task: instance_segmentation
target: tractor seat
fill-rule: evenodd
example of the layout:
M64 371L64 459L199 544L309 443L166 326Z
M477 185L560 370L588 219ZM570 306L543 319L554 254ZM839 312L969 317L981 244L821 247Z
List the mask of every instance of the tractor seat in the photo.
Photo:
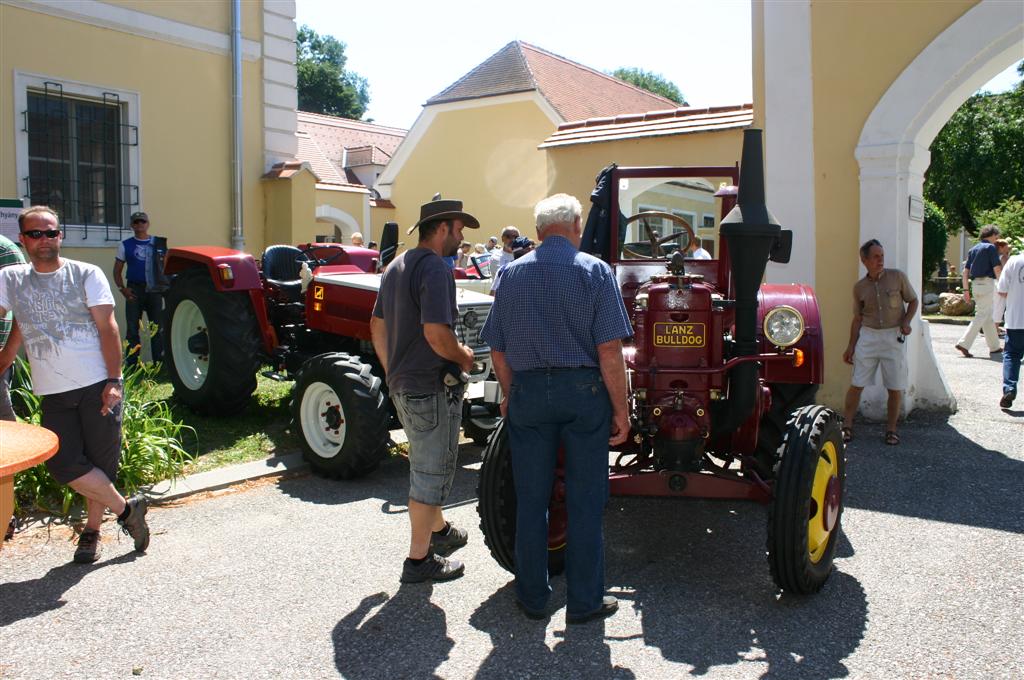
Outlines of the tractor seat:
M299 302L302 296L301 291L301 280L299 274L303 262L308 262L310 258L299 249L289 245L274 245L267 248L262 255L262 272L267 282L280 290L287 299L292 302Z

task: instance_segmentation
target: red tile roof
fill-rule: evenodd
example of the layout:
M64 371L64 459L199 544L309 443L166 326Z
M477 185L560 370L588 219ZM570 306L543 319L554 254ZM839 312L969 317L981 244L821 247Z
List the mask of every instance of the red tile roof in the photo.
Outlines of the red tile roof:
M381 165L385 165L406 134L406 130L348 119L298 111L297 135L299 140L298 159L309 162L325 184L353 184L354 174L350 176L342 166L346 151L370 149L369 153L363 152L362 159Z
M652 111L647 113L595 118L564 123L537 148L542 149L579 144L724 130L747 127L753 123L753 104L700 108L683 107L670 110Z
M537 90L565 121L600 116L609 116L677 107L675 102L636 87L618 79L524 42L514 40L443 91L428 100L427 105L444 103Z

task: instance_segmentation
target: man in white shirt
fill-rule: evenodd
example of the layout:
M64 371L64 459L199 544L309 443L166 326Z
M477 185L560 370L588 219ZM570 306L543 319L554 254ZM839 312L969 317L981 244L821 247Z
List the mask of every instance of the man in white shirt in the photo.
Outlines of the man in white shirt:
M1016 397L1022 357L1024 357L1024 253L1009 258L1001 272L996 288L1000 302L1005 303L1005 318L1006 339L1003 351L1003 372L1002 397L999 403L1002 408L1009 408Z
M24 344L32 372L34 394L42 396L42 425L59 436L59 450L45 464L58 483L67 485L86 498L87 520L73 560L79 563L94 563L100 556L99 534L105 508L111 508L123 530L133 538L136 551L143 552L148 548L150 532L145 519L148 504L141 495L126 500L114 487L121 456L121 412L122 392L120 335L114 316L114 299L103 272L94 265L60 257L62 235L56 212L45 206L32 206L19 215L20 240L32 264L16 265L0 270L0 317L12 310L21 334L10 339L0 354L0 373L11 365L20 345Z
M693 240L688 244L686 257L694 259L699 259L708 260L712 259L710 253L702 247L699 240Z
M491 252L491 257L489 265L489 270L492 278L500 268L513 260L512 247L512 243L520 234L519 230L515 227L510 225L505 227L501 233L502 248L494 248Z

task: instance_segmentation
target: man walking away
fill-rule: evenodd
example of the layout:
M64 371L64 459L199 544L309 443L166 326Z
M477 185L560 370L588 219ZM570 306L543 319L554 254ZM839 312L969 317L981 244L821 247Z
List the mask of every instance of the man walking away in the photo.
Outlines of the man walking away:
M450 580L463 575L464 564L444 556L467 543L468 533L445 521L442 510L453 484L456 467L464 390L461 373L471 371L474 359L472 348L460 344L453 330L458 318L454 277L442 258L454 255L463 239L463 227L479 228L478 220L462 210L462 201L437 199L421 207L421 219L407 233L419 228L419 246L398 256L385 271L371 319L372 344L386 374L388 389L409 440L410 487L408 507L411 526L410 548L400 576L403 583Z
M491 347L494 369L506 397L500 406L510 433L511 455L517 502L515 551L517 604L529 618L544 619L551 590L548 581L548 513L559 446L564 446L568 541L566 551L567 623L576 624L611 615L617 610L617 599L604 595L603 514L608 495L608 450L626 439L630 431L622 341L633 334L615 276L607 264L578 250L582 234L580 201L569 195L557 194L539 202L534 210L541 246L506 267L490 313L481 333ZM524 301L530 308L530 315L519 313Z
M126 368L134 366L138 363L141 350L140 328L143 313L147 315L148 322L157 325L157 333L151 337L151 354L153 362L161 362L163 353L163 293L154 291L150 282L152 261L155 257L155 238L149 235L150 222L146 212L136 212L130 217L134 236L119 243L113 273L114 283L125 298L126 334L127 344L125 362ZM122 277L127 265L127 285Z
M966 302L970 302L973 288L973 295L975 302L975 314L969 326L954 347L966 357L972 357L970 349L976 338L979 331L983 331L990 353L998 353L1000 349L996 327L992 317L995 283L1001 272L999 255L995 242L1001 233L996 225L985 225L980 231L980 242L970 249L962 274L963 297ZM972 281L969 287L968 278Z
M1002 397L999 403L1002 408L1011 407L1017 395L1017 389L1022 358L1024 358L1024 253L1009 257L1005 268L1001 273L997 287L997 293L1005 301L1005 315L1006 341L1003 353L1003 374Z
M860 247L860 258L868 273L853 288L853 315L848 346L843 355L844 361L854 367L851 386L846 394L842 435L845 443L853 440L853 422L864 387L871 383L877 370L881 366L882 382L888 393L885 444L898 445L900 440L896 430L903 391L907 388L908 376L904 337L911 333L911 323L919 306L917 296L904 272L884 267L884 249L878 240L871 239Z
M59 451L45 463L52 476L61 484L66 484L86 498L87 520L74 556L75 563L95 562L100 556L99 536L104 510L109 507L124 531L134 539L135 551L145 552L151 535L146 521L147 503L142 495L126 500L114 487L121 456L121 411L122 391L120 337L114 314L114 299L102 271L94 265L60 257L62 237L56 212L45 206L33 206L19 215L20 239L32 264L11 266L0 271L0 317L11 309L19 326L32 371L34 392L42 397L42 425L58 435ZM0 370L9 367L18 348L10 341L0 354Z

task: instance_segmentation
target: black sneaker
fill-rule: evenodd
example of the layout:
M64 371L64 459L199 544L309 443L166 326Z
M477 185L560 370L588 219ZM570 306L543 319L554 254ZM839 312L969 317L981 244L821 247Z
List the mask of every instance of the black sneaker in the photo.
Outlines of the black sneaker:
M417 583L430 580L437 581L443 581L455 579L463 575L464 569L464 564L458 560L450 559L437 554L431 553L426 560L421 563L417 564L408 559L405 560L400 581L404 583Z
M145 518L148 508L148 502L144 496L137 494L126 501L130 509L128 517L124 520L117 520L122 527L122 531L134 539L134 547L137 552L145 552L148 547L150 539L150 530Z
M74 562L81 564L90 564L96 562L101 555L100 534L98 530L85 529L80 535L77 548L74 554Z
M1004 393L998 405L1003 408L1007 408L1011 407L1016 396L1016 391L1011 391Z
M566 621L569 624L582 624L594 620L608 617L616 612L618 608L618 600L613 596L604 596L600 608L597 610L588 614L578 615L567 614Z
M467 544L468 540L468 532L455 526L449 521L447 531L437 532L432 533L430 545L430 550L441 555L448 555Z

